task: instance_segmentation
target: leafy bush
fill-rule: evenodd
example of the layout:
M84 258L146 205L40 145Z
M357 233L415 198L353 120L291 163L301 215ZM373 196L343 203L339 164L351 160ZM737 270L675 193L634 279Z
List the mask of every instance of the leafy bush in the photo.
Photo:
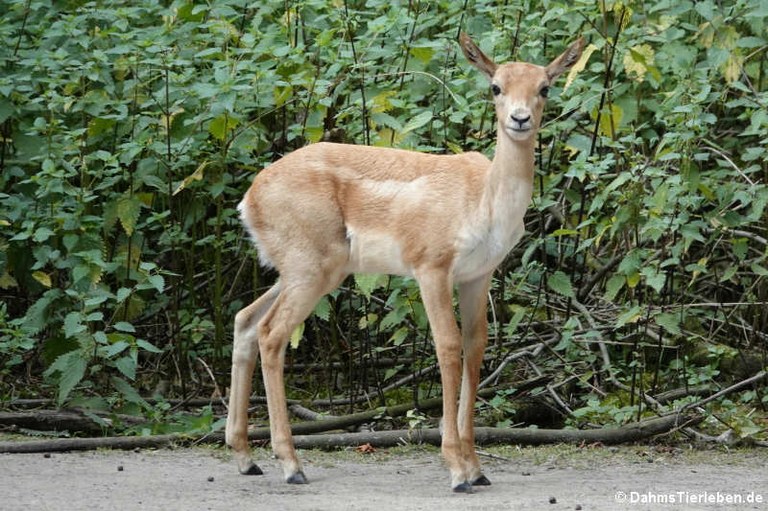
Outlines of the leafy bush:
M59 402L90 394L133 403L160 381L171 381L175 394L211 384L196 360L208 360L216 376L227 377L231 316L275 277L261 272L240 229L235 207L255 172L292 149L324 139L443 152L474 150L492 153L494 123L485 83L457 56L456 35L466 29L497 59L546 62L579 32L588 37L590 57L572 82L553 91L538 150L537 194L526 224L530 233L496 273L488 373L514 352L543 343L552 348L500 372L495 381L507 386L535 368L561 381L577 381L569 400L579 418L610 404L612 417L620 416L639 396L695 382L721 385L741 373L710 371L712 359L696 360L701 347L728 346L742 362L766 359L768 121L766 3L741 0L687 2L529 2L519 6L486 1L448 2L321 1L109 2L0 1L0 108L1 138L0 284L5 302L0 310L3 396L55 392ZM316 363L327 370L293 376L308 395L381 391L389 383L434 364L425 318L413 282L398 278L360 276L323 301L297 337L309 338L289 354L295 363ZM591 392L610 374L632 389L600 404ZM413 393L435 391L436 372L424 371ZM754 406L761 394L732 406Z

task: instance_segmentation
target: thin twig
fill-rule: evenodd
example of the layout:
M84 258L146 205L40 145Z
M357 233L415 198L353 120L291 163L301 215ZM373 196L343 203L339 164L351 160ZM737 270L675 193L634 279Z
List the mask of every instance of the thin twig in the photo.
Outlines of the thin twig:
M762 370L753 376L728 387L717 392L708 397L694 403L686 404L680 411L685 411L697 407L701 407L705 404L731 393L744 387L760 381L768 376L768 371Z

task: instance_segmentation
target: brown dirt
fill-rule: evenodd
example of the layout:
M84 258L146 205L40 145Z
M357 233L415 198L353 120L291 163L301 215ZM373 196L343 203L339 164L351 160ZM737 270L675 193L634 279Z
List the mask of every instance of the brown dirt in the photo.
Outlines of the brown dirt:
M257 449L255 456L265 476L241 476L224 449L198 448L138 452L106 451L80 453L26 454L0 454L0 510L133 510L370 510L553 510L639 510L752 509L768 511L768 455L761 450L724 452L636 447L606 448L582 448L563 446L519 448L510 447L490 449L495 457L483 456L486 473L494 485L475 489L474 495L452 494L438 451L431 448L411 447L377 451L373 453L300 451L311 484L298 486L284 484L278 462L270 458L267 451ZM646 502L652 494L677 502L664 504ZM744 499L741 503L727 504L725 498ZM637 502L620 502L622 494Z

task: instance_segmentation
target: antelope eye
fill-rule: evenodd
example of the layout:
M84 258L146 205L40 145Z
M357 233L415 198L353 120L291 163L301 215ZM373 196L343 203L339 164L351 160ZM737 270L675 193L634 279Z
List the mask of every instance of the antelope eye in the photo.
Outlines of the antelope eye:
M550 88L549 86L545 86L540 89L540 94L543 98L547 98L549 94Z
M501 92L501 90L499 86L495 84L492 84L491 86L491 90L494 96L498 96Z

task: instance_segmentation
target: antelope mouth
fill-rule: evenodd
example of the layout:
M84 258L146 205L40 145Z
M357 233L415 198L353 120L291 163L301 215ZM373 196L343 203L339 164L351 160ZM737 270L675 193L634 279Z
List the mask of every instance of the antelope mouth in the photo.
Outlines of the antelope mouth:
M505 128L508 134L513 138L519 139L524 138L532 132L532 126L528 125L519 126L507 125L506 124Z

